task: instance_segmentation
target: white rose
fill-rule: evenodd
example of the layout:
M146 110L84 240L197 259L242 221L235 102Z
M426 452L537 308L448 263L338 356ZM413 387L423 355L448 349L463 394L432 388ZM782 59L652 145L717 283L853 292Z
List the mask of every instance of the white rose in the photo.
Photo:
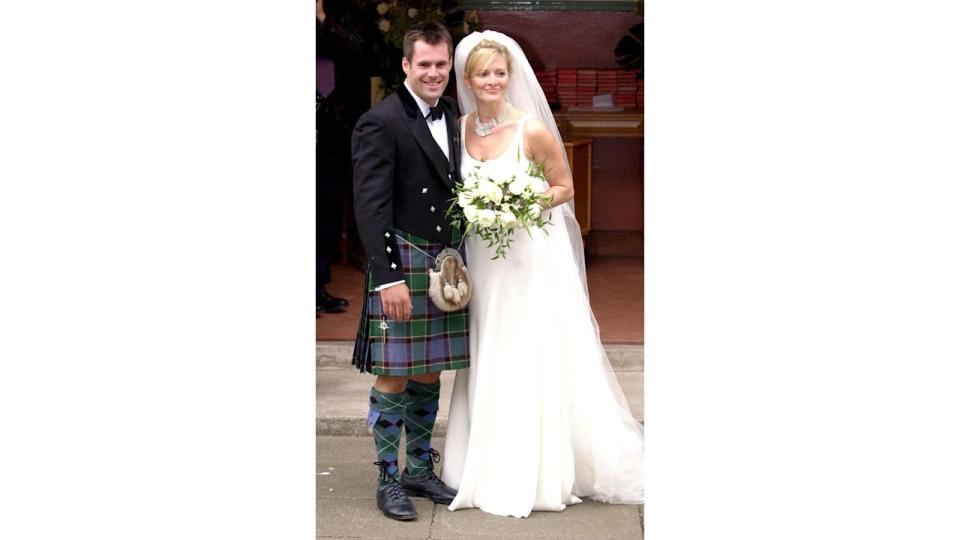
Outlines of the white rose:
M491 200L495 192L498 188L494 183L488 180L480 180L477 186L476 191L477 194L486 199Z
M418 10L415 8L409 8L407 14L409 18L414 18L418 15Z
M536 177L530 177L530 181L529 183L531 190L535 193L542 193L546 191L549 187L549 185L546 181Z
M520 195L526 188L528 184L528 177L520 176L513 181L509 184L508 188L509 192L515 195Z
M475 169L476 174L481 181L492 181L491 170L492 172L492 166L487 162L481 162Z
M388 3L382 2L377 5L376 9L378 13L378 14L383 15L387 13L389 9Z
M499 187L495 186L493 191L490 196L489 199L496 204L500 204L503 198L504 194L503 190Z
M513 181L515 176L513 168L510 164L505 163L499 160L495 165L490 168L491 176L496 179L497 183L501 185L505 185Z
M385 33L389 31L390 29L390 21L385 19L381 19L378 25L378 27L381 31Z
M483 163L479 172L482 176L499 185L504 185L508 183L512 180L514 175L511 167L500 162L496 161L497 162L485 162Z
M482 209L477 212L477 220L478 224L485 227L493 225L496 220L496 212L492 210L488 209Z
M528 210L528 213L530 217L535 218L539 216L542 211L542 207L538 204L532 204Z
M478 209L474 206L470 206L464 207L464 215L468 222L473 223L477 222L478 214Z
M463 191L458 194L458 205L463 208L465 208L471 204L474 196L474 193Z
M509 211L505 211L500 214L500 221L505 227L510 228L514 227L518 221L516 217L513 213Z
M471 174L464 179L464 186L468 188L472 187L477 185L479 181L476 174Z

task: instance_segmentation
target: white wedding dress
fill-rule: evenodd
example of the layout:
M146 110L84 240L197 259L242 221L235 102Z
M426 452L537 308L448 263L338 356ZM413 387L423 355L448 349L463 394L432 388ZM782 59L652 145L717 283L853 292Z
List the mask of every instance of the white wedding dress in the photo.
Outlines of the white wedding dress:
M505 258L491 260L495 252L473 234L466 239L467 263L475 284L469 307L471 368L457 371L446 434L442 479L459 492L449 509L476 507L495 515L525 517L533 510L558 511L587 497L610 503L641 503L643 499L643 433L630 411L604 353L570 240L562 228L563 212L558 207L548 211L552 224L545 229L515 230ZM521 150L523 119L506 151L496 160L525 172L529 161ZM463 175L479 163L462 148Z

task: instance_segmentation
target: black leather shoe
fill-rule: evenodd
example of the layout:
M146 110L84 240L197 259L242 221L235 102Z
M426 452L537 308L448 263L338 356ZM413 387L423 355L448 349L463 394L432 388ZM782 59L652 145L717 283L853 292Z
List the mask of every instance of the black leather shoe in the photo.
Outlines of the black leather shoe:
M386 517L396 520L405 521L416 519L418 515L414 505L397 481L391 481L377 491L377 506Z
M330 303L339 305L345 308L349 303L347 299L332 296L324 290L321 290L320 294L320 298L325 301Z
M439 478L435 474L433 470L433 461L439 461L440 454L434 449L430 449L430 459L428 461L428 469L420 475L416 476L409 475L405 469L401 476L400 484L410 495L426 497L436 503L449 505L457 494L457 491L449 487Z
M348 304L347 300L342 298L334 297L322 290L316 297L316 310L318 313L322 312L331 313L344 312Z
M418 515L414 505L401 486L395 479L389 478L385 484L377 490L377 506L386 517L396 520L405 521L416 519ZM386 477L386 466L385 462L374 462L381 467L381 478Z

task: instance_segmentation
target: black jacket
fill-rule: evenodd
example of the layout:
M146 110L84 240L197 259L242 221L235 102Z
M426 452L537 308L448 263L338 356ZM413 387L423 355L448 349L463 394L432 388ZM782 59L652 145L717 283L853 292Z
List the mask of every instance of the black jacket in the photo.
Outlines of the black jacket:
M394 232L398 229L432 241L451 243L452 227L445 215L454 194L454 185L460 181L460 154L459 113L455 100L445 96L440 98L447 126L450 162L444 155L431 134L421 111L405 86L401 85L398 90L360 117L353 132L352 145L355 214L359 233L376 286L400 280L404 277Z

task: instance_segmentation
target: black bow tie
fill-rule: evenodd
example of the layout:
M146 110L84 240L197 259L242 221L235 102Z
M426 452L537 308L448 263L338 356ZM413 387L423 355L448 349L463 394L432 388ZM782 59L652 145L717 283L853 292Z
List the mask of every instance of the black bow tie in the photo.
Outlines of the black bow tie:
M443 110L439 104L434 107L429 107L429 112L427 116L428 120L440 120L443 114Z

